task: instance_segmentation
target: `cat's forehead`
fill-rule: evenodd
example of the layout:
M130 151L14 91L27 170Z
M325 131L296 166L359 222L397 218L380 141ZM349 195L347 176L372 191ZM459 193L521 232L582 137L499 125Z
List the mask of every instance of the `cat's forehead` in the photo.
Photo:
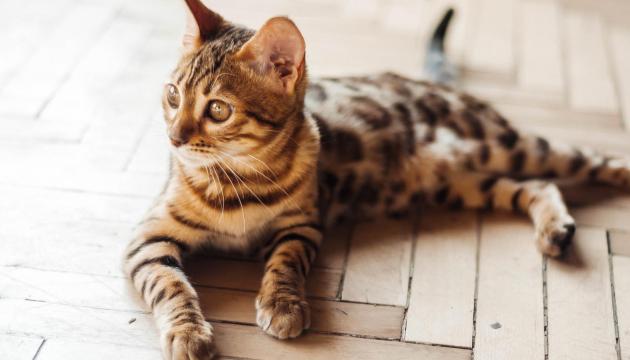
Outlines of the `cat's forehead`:
M244 27L227 24L216 35L213 39L208 40L193 53L184 55L174 73L175 80L178 85L190 89L195 88L205 80L216 75L220 72L226 58L237 51L254 35L254 31Z

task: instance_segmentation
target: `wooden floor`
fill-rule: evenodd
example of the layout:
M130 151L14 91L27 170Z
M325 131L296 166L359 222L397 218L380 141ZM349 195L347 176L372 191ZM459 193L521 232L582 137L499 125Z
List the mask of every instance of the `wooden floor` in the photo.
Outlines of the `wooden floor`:
M176 57L183 21L182 0L1 0L0 11L0 359L66 360L159 359L158 337L149 313L131 296L120 270L121 254L131 230L161 188L166 174L167 149L159 106L161 86ZM613 191L574 189L567 193L580 226L570 255L562 261L544 259L534 248L532 227L526 219L510 215L471 213L424 213L410 221L361 224L331 231L308 284L313 313L312 330L293 341L275 341L255 327L253 301L261 274L259 263L229 259L202 259L186 263L199 292L205 314L214 324L220 353L227 358L250 359L541 359L630 359L630 196ZM494 101L516 123L547 136L630 156L630 2L623 0L459 0L457 17L449 42L449 53L462 67L462 87ZM257 27L270 15L291 14L305 34L311 75L331 75L393 70L420 77L424 43L445 2L434 0L208 0L229 19Z

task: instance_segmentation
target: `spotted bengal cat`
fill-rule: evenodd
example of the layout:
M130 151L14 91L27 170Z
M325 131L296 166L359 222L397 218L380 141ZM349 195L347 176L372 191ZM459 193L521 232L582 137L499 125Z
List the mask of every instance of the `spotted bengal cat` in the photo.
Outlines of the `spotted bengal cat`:
M545 255L558 256L569 243L576 229L555 183L541 179L573 179L629 187L630 168L627 162L550 141L517 130L487 103L444 86L407 78L391 73L360 77L326 78L307 82L304 39L293 22L283 16L270 19L257 32L229 23L196 0L185 0L191 15L183 41L184 52L163 93L164 114L172 147L171 174L164 191L139 227L125 255L125 270L135 288L153 311L160 334L165 359L208 359L214 354L212 326L204 320L196 293L182 270L182 258L205 246L231 251L257 251L267 261L256 304L258 325L268 334L281 339L296 337L310 325L310 314L303 285L322 241L322 229L347 217L393 216L398 217L424 203L459 208L515 210L529 215L534 223L536 244Z

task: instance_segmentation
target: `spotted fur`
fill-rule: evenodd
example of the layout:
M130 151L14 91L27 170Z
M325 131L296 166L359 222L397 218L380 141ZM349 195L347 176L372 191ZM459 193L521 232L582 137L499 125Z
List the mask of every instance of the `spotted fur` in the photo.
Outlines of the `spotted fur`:
M206 359L215 354L211 326L204 320L196 293L183 272L184 257L203 247L242 252L257 252L265 261L265 270L256 304L258 325L267 333L281 339L298 336L310 323L310 311L305 296L305 280L321 244L323 228L345 219L381 216L401 217L423 205L511 210L529 215L535 226L537 244L543 253L557 257L570 242L576 227L556 185L547 180L570 179L629 187L630 167L626 161L563 145L518 130L487 103L447 87L407 78L391 73L359 77L313 79L308 84L299 30L287 18L274 18L256 32L226 22L197 1L189 0L188 4L197 26L185 41L186 47L164 95L164 113L172 146L171 173L165 189L136 231L125 256L125 270L140 296L153 311L161 336L164 356L168 359ZM209 120L209 105L218 99L232 111L228 119L220 122ZM286 46L269 57L264 47L278 38L269 51Z

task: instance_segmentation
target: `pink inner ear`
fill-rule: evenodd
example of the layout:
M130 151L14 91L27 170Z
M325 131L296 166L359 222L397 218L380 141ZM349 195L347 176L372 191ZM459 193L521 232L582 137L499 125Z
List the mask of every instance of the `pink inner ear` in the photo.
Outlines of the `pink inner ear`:
M274 71L277 77L281 81L284 88L291 91L296 81L299 77L301 69L301 64L304 58L305 48L304 40L301 34L293 22L286 18L281 17L271 19L265 23L252 39L245 44L239 53L239 56L250 63L252 67L263 73Z
M289 75L292 73L294 67L296 67L295 59L290 55L285 55L278 52L274 52L269 55L269 60L271 64L275 67L275 69L280 75L282 77Z

